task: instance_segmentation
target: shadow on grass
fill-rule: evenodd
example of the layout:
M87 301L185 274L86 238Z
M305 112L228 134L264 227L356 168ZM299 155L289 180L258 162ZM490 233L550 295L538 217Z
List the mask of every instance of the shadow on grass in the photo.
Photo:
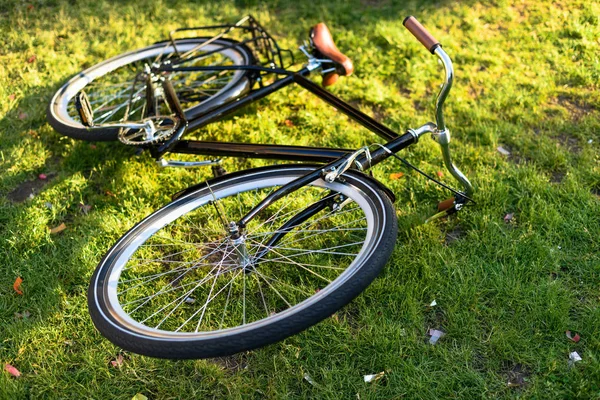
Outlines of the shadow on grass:
M69 76L64 76L59 81L30 90L0 122L0 131L5 132L1 147L6 154L18 154L20 149L28 150L33 147L43 153L43 161L0 176L0 189L5 196L28 182L35 182L35 198L17 203L2 200L0 237L10 243L5 249L5 283L19 276L25 277L26 298L9 296L1 314L4 321L14 320L14 313L29 309L38 309L34 324L28 328L17 322L1 329L7 338L11 336L11 330L25 330L52 323L51 314L61 312L61 296L84 296L94 259L105 252L115 239L113 234L101 234L104 227L102 217L109 216L114 209L120 207L120 199L111 193L114 187L126 184L127 171L123 164L133 156L133 150L117 143L99 143L94 147L87 143L61 137L45 123L45 108L50 98ZM405 14L426 14L427 10L446 6L446 1L422 1L418 3L399 4L393 1L336 1L319 4L278 1L267 4L250 1L236 1L238 15L224 18L217 2L197 2L217 21L231 21L253 11L255 7L272 12L277 20L272 22L274 34L283 33L288 25L294 32L307 31L309 26L304 21L315 23L322 20L358 34L370 30L381 20L401 20ZM30 234L26 232L29 223L37 223L41 226L55 226L62 222L67 223L68 231L55 236L49 236L45 233ZM53 205L54 209L45 210L37 199L46 197L49 192L59 194L68 190L68 196L59 198L60 206ZM92 213L101 216L96 218L83 214L78 206L79 202L94 203ZM8 342L0 351L7 356L17 354L17 346ZM74 190L68 189L74 176L81 176L84 182ZM37 183L39 172L53 176L42 185ZM253 114L257 109L248 106L242 113ZM170 0L166 5L176 10L178 3ZM144 2L138 7L151 6L152 2ZM83 235L97 234L89 239Z

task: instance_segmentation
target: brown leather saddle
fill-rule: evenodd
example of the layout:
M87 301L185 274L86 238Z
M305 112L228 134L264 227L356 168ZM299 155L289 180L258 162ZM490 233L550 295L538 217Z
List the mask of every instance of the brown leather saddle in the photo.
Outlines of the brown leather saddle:
M334 42L331 34L327 26L323 23L320 23L311 28L310 35L313 45L316 50L322 57L333 61L336 67L336 71L325 74L323 77L322 86L328 86L333 85L338 79L340 75L348 76L352 74L354 67L352 61L338 49Z

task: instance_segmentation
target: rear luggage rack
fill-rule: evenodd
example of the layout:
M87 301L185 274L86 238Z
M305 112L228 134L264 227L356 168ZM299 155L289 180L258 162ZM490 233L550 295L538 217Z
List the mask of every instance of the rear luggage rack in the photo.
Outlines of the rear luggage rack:
M244 45L251 49L257 64L270 68L285 69L295 63L292 51L287 49L281 49L273 37L249 14L234 24L226 24L197 27L181 28L171 31L169 35L169 39L179 58L186 61L198 57L203 57L215 52L241 45ZM176 40L183 38L177 37L177 33L195 31L204 31L206 30L221 30L220 32L210 37L210 39L184 53L180 53L177 49ZM228 39L238 42L222 46L210 52L205 52L194 54L200 50L205 46L218 40L219 39ZM177 60L173 60L173 65L177 66ZM287 64L283 59L287 59Z

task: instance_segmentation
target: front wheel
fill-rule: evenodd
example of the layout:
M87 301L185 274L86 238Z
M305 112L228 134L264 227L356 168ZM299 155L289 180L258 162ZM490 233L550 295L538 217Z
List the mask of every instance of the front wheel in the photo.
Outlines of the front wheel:
M277 166L244 171L219 178L201 185L147 217L128 232L109 250L93 275L88 294L88 302L92 320L101 333L114 343L127 350L154 357L179 359L223 356L273 343L307 328L330 315L349 302L370 284L390 257L397 235L397 222L394 209L388 197L365 175L355 172L345 173L343 181L330 183L319 179L272 204L251 220L241 236L233 240L229 226L230 222L237 221L271 192L312 170L309 166ZM313 210L294 224L284 224L305 210ZM266 244L275 233L286 233L275 243Z

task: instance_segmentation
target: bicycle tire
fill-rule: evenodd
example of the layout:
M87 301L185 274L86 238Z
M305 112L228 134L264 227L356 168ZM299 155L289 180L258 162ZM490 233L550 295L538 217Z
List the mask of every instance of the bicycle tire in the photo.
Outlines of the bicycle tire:
M92 130L81 124L74 108L73 100L75 95L96 80L106 77L118 70L123 72L125 68L135 68L137 63L138 71L143 60L153 60L159 56L167 57L175 51L169 42L161 42L150 46L118 55L95 65L77 74L64 84L54 95L47 108L47 121L57 132L76 139L92 141L110 141L117 140L119 129L115 128L96 129ZM184 109L186 118L190 120L220 105L233 100L249 90L253 84L250 70L229 71L232 79L222 89L196 104ZM252 51L245 45L229 39L218 39L203 47L207 52L217 50L219 46L228 46L225 50L214 53L211 57L221 56L230 60L233 65L251 65L255 63ZM184 52L210 39L202 37L201 38L183 39L175 41L178 51ZM132 84L134 79L130 77L119 84L127 89L126 83ZM117 114L115 118L121 115Z
M98 330L113 343L129 351L153 357L173 359L196 359L230 355L276 342L310 327L343 307L367 287L387 262L394 247L397 234L396 213L389 198L370 177L358 172L345 172L342 182L328 183L322 180L315 181L306 190L328 191L333 196L343 194L348 199L351 208L334 209L325 213L341 222L355 214L354 210L364 210L366 218L365 239L359 251L348 265L338 277L326 286L308 294L307 298L285 310L269 314L262 288L260 292L264 305L266 318L224 329L219 329L197 332L164 332L138 323L117 304L119 293L118 281L129 260L144 260L134 256L143 245L152 250L166 244L154 244L150 240L156 236L162 240L167 237L162 229L184 216L193 228L191 213L208 204L209 199L226 203L226 192L239 195L264 188L274 189L311 171L315 167L305 166L274 166L238 172L201 184L144 219L123 236L105 255L93 275L88 292L88 306L92 320ZM315 236L323 237L329 228L321 216L310 224L299 227L293 243ZM296 268L292 273L292 278L303 284L314 276ZM283 280L286 266L275 258L273 262L279 278ZM336 236L336 244L355 239L355 232ZM244 323L246 319L246 298L253 299L259 305L258 291L247 297L244 286ZM332 232L361 230L346 224L334 226ZM342 256L333 257L326 251L316 249L328 260L347 260ZM213 273L215 282L232 269L222 273L220 268ZM309 226L325 227L323 231L311 235ZM201 269L199 260L184 270ZM305 194L294 192L289 204ZM261 280L256 269L248 275L255 274L259 289ZM198 230L210 232L209 226L198 225ZM204 308L219 294L211 298L212 288ZM150 261L167 263L166 257ZM172 230L179 232L184 231L181 224ZM228 307L226 301L221 322L225 317ZM246 270L237 272L246 280ZM215 307L221 314L223 297L220 305ZM288 296L282 284L277 287ZM232 310L232 321L238 321ZM231 282L227 302L233 286ZM344 244L336 247L338 253ZM176 291L170 285L168 291ZM279 246L279 252L286 248Z

